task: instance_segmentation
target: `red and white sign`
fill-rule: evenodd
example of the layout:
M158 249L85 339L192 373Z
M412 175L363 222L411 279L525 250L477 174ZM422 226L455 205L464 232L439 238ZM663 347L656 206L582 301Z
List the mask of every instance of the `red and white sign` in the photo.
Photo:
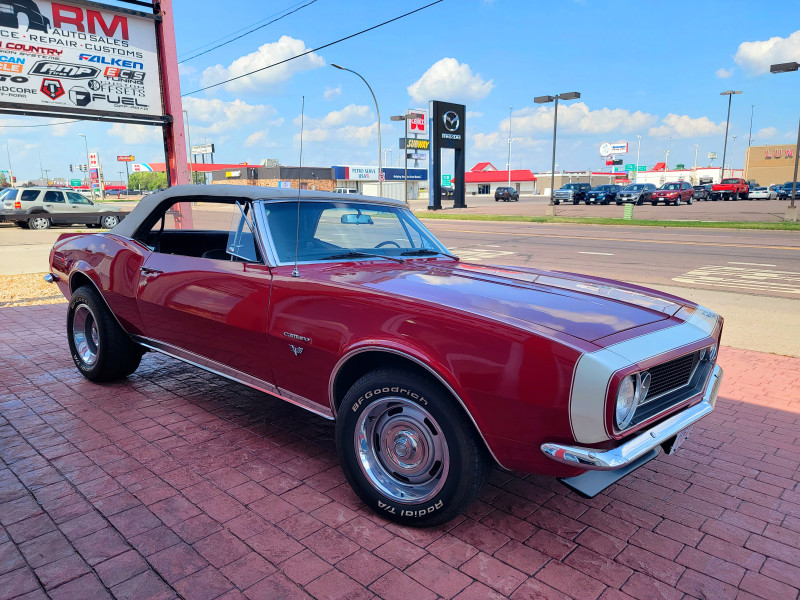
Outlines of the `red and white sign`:
M423 136L427 136L427 125L426 127L427 116L423 113L417 113L419 115L417 118L413 118L409 119L409 133L413 133L422 134Z
M94 169L99 168L99 157L98 153L94 152L89 154L89 167L90 169Z
M384 182L385 180L385 173L382 171L381 171L378 176L378 178L380 182Z
M125 155L123 156L117 156L117 161L120 162L133 162L136 158L132 155Z
M780 158L783 156L786 158L793 158L795 149L793 148L789 148L783 149L780 148L776 149L765 149L765 158Z

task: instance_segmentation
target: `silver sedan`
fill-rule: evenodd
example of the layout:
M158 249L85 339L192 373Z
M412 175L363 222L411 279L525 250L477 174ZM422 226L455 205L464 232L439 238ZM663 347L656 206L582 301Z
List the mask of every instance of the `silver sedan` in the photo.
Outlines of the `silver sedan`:
M759 187L750 190L748 195L748 199L752 200L756 199L757 200L765 199L768 200L775 200L778 196L776 191L770 188L766 187Z

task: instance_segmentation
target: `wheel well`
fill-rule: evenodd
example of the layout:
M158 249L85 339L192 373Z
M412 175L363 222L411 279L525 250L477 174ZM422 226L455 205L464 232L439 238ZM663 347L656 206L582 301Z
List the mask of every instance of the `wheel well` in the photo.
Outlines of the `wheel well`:
M96 286L92 280L86 275L80 272L75 272L72 276L69 281L71 294L73 293L80 287L84 285L90 285L96 288Z

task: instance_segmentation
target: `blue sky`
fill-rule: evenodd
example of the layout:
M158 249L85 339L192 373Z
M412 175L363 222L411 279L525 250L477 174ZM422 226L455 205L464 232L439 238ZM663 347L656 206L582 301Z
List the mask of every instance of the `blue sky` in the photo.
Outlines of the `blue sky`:
M601 168L598 146L603 142L630 141L632 149L625 162L635 162L636 134L642 135L640 164L653 165L671 144L670 166L680 162L692 165L697 143L701 166L710 150L722 154L727 101L718 93L731 88L745 92L733 98L729 151L735 166L742 166L753 104L753 143L794 144L800 112L800 74L769 75L769 63L800 60L800 25L796 17L800 2L761 3L737 1L652 3L623 1L567 0L549 3L502 0L448 0L408 18L250 78L185 97L193 144L207 140L216 144L218 162L257 162L264 158L278 158L282 164L297 164L301 96L306 95L305 165L375 164L377 160L377 121L371 97L360 79L329 66L336 62L358 71L371 83L381 107L383 143L398 161L398 141L403 129L388 118L409 108L426 107L428 98L466 103L468 111L467 167L485 159L505 169L509 107L514 106L512 168L549 169L552 134L552 105L534 105L533 96L579 90L583 98L559 105L558 169ZM183 92L324 44L426 4L425 0L411 1L318 0L313 4L234 43L181 65ZM139 162L163 162L159 132L154 128L88 122L40 129L0 129L2 140L10 139L15 172L22 179L39 176L40 163L54 175L69 175L67 164L82 162L84 132L103 158L107 179L117 177L116 154L134 154ZM265 2L226 0L223 11L218 0L174 0L179 57L191 56L193 50L300 3L296 0ZM2 117L0 125L36 124L43 120ZM0 165L6 169L5 152L0 152Z

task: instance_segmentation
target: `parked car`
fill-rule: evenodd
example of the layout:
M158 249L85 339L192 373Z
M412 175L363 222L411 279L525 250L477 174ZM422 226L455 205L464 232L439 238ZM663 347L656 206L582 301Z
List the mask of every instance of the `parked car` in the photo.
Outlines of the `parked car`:
M767 187L758 187L754 189L750 189L748 195L748 199L752 200L757 199L762 200L760 199L772 200L777 199L778 193L772 189Z
M778 199L787 200L791 198L792 194L793 182L790 181L783 184L778 194ZM795 190L794 199L800 199L800 182L795 183Z
M49 33L50 20L41 13L39 8L33 0L4 0L0 5L0 27L18 29L20 26L20 15L24 15L28 30L34 30Z
M714 201L721 200L727 201L732 200L746 199L749 192L749 185L743 178L725 178L718 184L713 184L710 195L710 199Z
M694 189L690 183L685 181L680 181L676 182L671 182L663 184L660 188L652 193L651 205L655 206L662 200L665 205L679 205L684 201L689 204L693 204L693 199Z
M608 185L600 185L593 188L586 193L586 204L603 204L605 205L616 201L617 193L622 190L622 186L614 184Z
M519 194L514 188L510 187L499 187L495 189L494 198L496 202L500 200L506 201L519 201Z
M553 204L558 205L563 201L565 202L570 201L574 204L578 204L582 201L586 201L586 193L591 189L591 185L588 183L570 183L563 186L558 190L554 191L553 196Z
M693 185L694 194L693 195L695 200L708 200L712 186L709 184L703 184L699 185Z
M650 201L653 191L657 189L654 184L646 183L641 184L632 184L627 186L617 194L616 200L616 204L619 205L630 202L639 205L646 201Z
M69 300L67 322L68 349L79 372L91 382L119 380L136 371L145 350L155 350L271 394L334 421L337 453L348 482L368 507L388 519L415 527L445 523L467 509L496 463L507 469L564 478L564 483L590 498L657 455L660 447L672 454L689 434L691 425L713 410L723 373L715 361L724 320L711 310L665 293L602 278L528 268L465 264L448 252L400 200L309 191L288 194L263 187L178 186L143 199L125 220L108 233L63 234L52 248L48 281L55 282ZM199 211L176 227L176 219L187 210Z
M82 224L107 228L115 227L126 215L117 206L94 203L82 194L60 188L18 188L10 191L3 197L0 209L0 216L4 220L13 222L22 227L34 229L46 229L53 225L63 225Z

